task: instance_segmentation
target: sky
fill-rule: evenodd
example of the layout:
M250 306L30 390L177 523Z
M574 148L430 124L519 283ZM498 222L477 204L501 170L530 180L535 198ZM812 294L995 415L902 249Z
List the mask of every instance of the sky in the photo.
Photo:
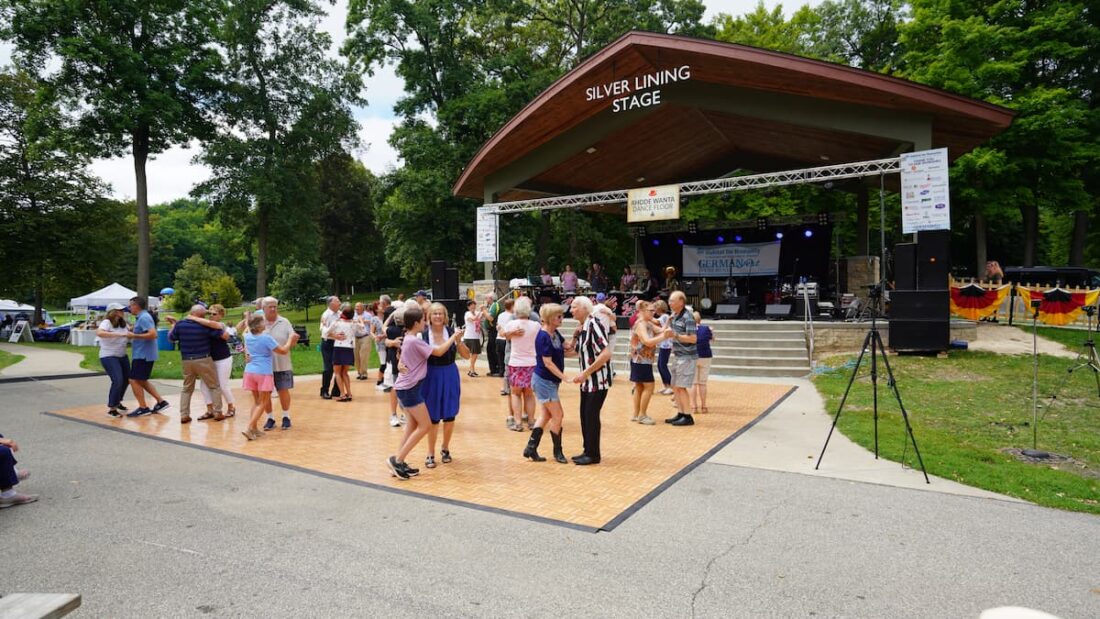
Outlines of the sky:
M400 165L399 157L387 141L396 123L392 107L402 94L403 83L395 74L392 67L384 67L365 79L367 105L355 108L354 113L360 125L360 136L363 146L354 155L369 169L379 175ZM192 160L199 151L197 143L186 147L176 147L151 158L147 166L150 205L187 197L193 185L208 178L208 169ZM95 160L92 164L92 171L110 184L114 198L133 199L135 192L135 181L132 160L127 157ZM321 26L330 33L334 41L333 54L345 38L344 28L347 0L336 0L332 6L325 5L329 13ZM720 13L739 15L753 10L759 0L703 0L706 7L705 20L709 20ZM782 2L775 0L762 0L768 9L781 4L787 14L805 4L817 4L821 0L801 0ZM0 65L10 64L11 46L0 42Z

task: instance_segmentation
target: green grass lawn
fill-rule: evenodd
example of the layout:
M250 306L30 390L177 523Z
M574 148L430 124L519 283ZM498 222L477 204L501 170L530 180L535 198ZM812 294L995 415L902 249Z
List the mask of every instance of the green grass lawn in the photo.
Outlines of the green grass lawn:
M0 370L19 362L20 361L25 358L24 356L0 350Z
M1051 394L1064 378L1073 360L1041 355L1039 371L1040 415L1047 414L1038 424L1038 448L1071 457L1074 461L1057 465L1024 463L1004 450L1032 447L1032 357L955 350L945 359L915 356L889 356L928 473L1060 509L1100 513L1100 400L1092 374L1084 370L1073 375L1054 406L1046 409ZM869 364L866 358L838 424L839 430L865 448L873 449L873 422ZM901 462L906 435L897 404L880 366L879 423L880 455ZM851 373L845 362L854 362L855 356L838 356L823 360L823 365L835 369L817 376L814 382L827 401L828 413L834 415ZM1052 328L1052 338L1076 347L1084 338L1083 332ZM917 467L911 446L905 454L905 464Z

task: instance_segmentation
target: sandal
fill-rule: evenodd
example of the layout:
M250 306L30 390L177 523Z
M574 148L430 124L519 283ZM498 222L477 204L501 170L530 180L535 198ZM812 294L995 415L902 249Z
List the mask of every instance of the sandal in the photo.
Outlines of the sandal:
M213 412L208 411L202 415L197 418L200 421L206 420L213 419L215 416Z
M337 397L336 401L341 402L348 402L352 401L352 397L350 396L342 396L338 398Z
M235 409L228 409L226 413L224 414L224 418L227 418L234 417L236 412Z
M425 468L432 469L436 467L436 464L434 456L430 455L426 457L425 464Z
M452 458L449 450L443 449L441 452L441 463L452 463Z

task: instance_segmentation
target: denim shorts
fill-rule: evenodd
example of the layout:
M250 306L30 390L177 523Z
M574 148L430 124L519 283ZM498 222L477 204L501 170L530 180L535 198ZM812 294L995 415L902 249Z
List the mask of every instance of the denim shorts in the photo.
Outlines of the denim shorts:
M543 378L536 372L532 376L532 385L537 403L542 403L560 401L559 392L560 383Z
M425 401L422 394L422 388L423 380L409 389L401 390L396 390L396 394L399 402L403 408L408 409L423 404Z

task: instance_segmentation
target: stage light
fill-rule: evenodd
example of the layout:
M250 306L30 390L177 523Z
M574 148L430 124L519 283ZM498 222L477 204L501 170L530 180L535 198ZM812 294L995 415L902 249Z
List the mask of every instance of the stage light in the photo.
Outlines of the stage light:
M677 239L677 243L680 245L683 245L684 243L683 239Z
M757 218L757 230L766 230L768 226L768 220L765 218Z
M740 235L736 235L734 238L734 241L738 243L740 243L743 239L744 238Z
M687 226L689 234L696 234L698 231L697 225L695 221L690 221Z
M652 244L655 246L659 246L660 242L659 239L653 239Z
M720 236L717 237L717 242L720 244L724 243L725 240L724 237Z
M827 226L829 223L830 215L826 212L822 212L818 214L818 224L822 226Z
M588 154L592 154L596 152L597 151L596 147L589 147L586 149L586 153Z
M780 240L783 239L784 235L783 232L776 232L775 237L775 238Z
M809 229L808 229L804 231L804 236L807 238L811 238L813 235L813 231Z

